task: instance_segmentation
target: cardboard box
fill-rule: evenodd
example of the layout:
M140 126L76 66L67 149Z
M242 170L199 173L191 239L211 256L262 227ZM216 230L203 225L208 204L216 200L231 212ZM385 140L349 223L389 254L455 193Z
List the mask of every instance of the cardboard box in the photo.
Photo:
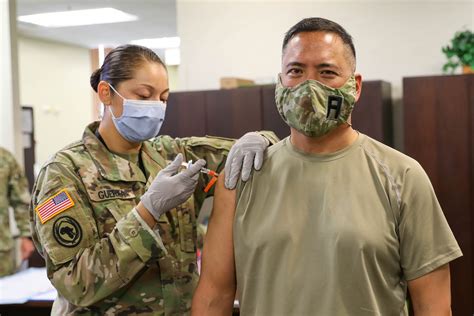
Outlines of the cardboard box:
M220 85L221 89L230 89L242 87L251 86L255 85L255 82L252 80L239 78L233 77L222 77L220 80Z

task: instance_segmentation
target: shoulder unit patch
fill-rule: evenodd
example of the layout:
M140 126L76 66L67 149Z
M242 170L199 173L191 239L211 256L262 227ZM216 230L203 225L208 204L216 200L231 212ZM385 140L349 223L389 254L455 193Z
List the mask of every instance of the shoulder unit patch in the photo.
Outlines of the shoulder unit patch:
M63 216L56 220L53 226L53 235L58 243L65 247L73 247L77 246L80 242L82 238L82 230L78 222L73 218L69 216Z

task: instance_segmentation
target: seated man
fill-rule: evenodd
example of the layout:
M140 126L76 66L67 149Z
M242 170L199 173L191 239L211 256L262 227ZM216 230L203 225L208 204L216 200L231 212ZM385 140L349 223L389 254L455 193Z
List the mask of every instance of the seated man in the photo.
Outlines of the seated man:
M235 292L239 298L241 315L407 315L405 304L408 288L416 315L450 315L450 277L448 263L462 255L443 214L427 175L416 161L354 130L350 123L351 112L360 95L362 79L355 71L356 55L351 37L339 24L320 18L308 18L298 23L289 30L283 42L282 69L276 89L276 104L281 115L291 130L292 135L267 150L263 168L234 191L225 190L221 178L215 196L214 208L204 246L202 275L191 306L194 315L230 315Z

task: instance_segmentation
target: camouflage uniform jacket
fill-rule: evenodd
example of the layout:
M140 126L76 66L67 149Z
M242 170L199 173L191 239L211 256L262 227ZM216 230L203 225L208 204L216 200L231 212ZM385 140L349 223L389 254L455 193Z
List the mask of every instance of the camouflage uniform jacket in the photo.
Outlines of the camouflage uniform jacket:
M94 123L87 127L81 141L74 143L57 153L41 170L35 185L30 212L33 228L33 236L36 246L45 258L49 278L58 291L58 297L53 306L52 315L184 315L189 313L192 296L198 278L196 266L196 219L198 211L207 194L202 190L210 180L207 175L201 175L194 195L183 204L163 215L153 230L143 221L134 208L159 171L179 153L183 154L186 161L202 158L207 161L207 168L220 171L233 141L228 139L209 137L195 137L179 139L163 136L143 143L140 153L141 167L110 152L94 133L99 123ZM68 207L48 220L41 222L38 210L60 192L66 192L62 200L71 200Z
M28 212L28 207L30 198L27 180L22 170L11 153L0 147L0 251L7 251L12 249L14 244L10 228L9 216L8 209L10 205L14 210L14 216L21 236L24 237L30 236L30 232Z

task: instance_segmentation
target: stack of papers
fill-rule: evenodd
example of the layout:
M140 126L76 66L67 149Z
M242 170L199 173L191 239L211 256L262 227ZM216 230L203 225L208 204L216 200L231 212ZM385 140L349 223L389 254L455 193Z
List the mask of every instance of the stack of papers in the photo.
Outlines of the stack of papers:
M0 304L21 304L31 300L42 301L54 301L57 295L57 293L47 277L46 268L30 268L12 275L0 278Z

